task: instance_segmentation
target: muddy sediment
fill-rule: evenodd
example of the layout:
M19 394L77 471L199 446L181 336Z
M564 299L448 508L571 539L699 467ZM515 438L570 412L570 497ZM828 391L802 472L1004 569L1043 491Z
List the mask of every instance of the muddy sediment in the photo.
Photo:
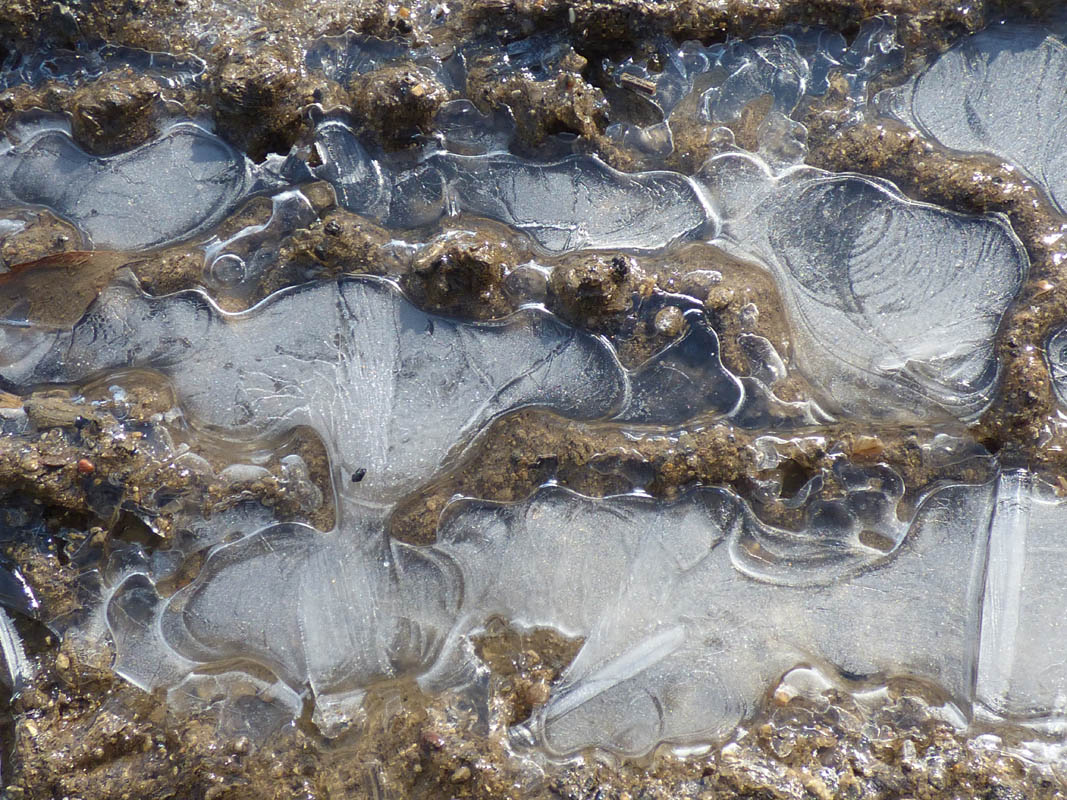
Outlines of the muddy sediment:
M11 798L466 798L851 798L1060 797L1063 787L1010 749L1026 737L1012 728L961 731L946 721L937 689L894 678L872 695L846 681L814 692L784 684L768 694L755 718L726 745L683 759L664 753L641 762L602 763L592 758L561 765L529 759L507 730L533 715L581 644L549 631L526 631L494 619L473 647L489 678L486 710L460 693L429 694L406 682L373 690L358 731L328 742L306 717L249 730L221 698L185 709L117 678L108 646L61 635L37 620L18 618L37 671L33 685L12 702L4 780ZM534 152L563 135L618 167L635 168L647 161L606 134L613 110L599 58L639 52L657 36L709 41L777 30L788 24L823 24L850 36L875 14L894 14L897 38L916 60L1007 12L1040 17L1055 3L805 2L760 3L480 1L434 18L433 5L318 3L272 6L231 19L229 8L209 3L66 3L0 2L0 54L101 40L157 51L195 53L207 64L200 81L177 89L129 69L112 70L76 86L55 79L0 91L4 124L36 109L68 114L75 142L101 157L150 141L168 110L210 117L220 135L257 161L272 153L315 161L309 138L313 108L341 109L374 146L401 153L434 133L434 116L451 91L415 64L384 66L340 85L305 68L299 43L347 30L430 43L444 52L472 36L494 36L504 43L543 32L567 41L551 78L499 74L471 64L463 90L482 111L511 110L519 150ZM421 545L433 542L440 512L455 495L516 502L549 481L595 497L641 490L667 499L698 485L726 486L748 500L766 521L797 528L804 511L784 502L816 475L831 476L836 461L888 466L901 476L911 502L937 481L980 482L989 478L987 455L1055 477L1067 474L1067 426L1060 424L1043 349L1051 331L1067 318L1062 215L1017 170L991 159L950 153L890 120L851 121L831 91L805 120L810 165L889 178L910 196L960 211L1005 214L1026 247L1032 265L1026 284L998 331L999 391L979 421L949 431L977 447L950 463L930 458L930 445L944 429L855 422L751 432L713 416L672 431L573 421L531 408L497 420L470 445L454 468L399 505L389 524L394 538ZM664 297L678 295L703 308L718 337L724 366L738 376L757 369L739 343L742 333L764 337L787 362L792 345L780 295L768 272L708 245L691 242L654 255L602 251L550 256L496 223L460 216L412 233L405 248L381 224L342 208L327 184L302 185L316 219L279 237L277 260L251 285L213 295L225 311L243 311L275 291L313 279L361 273L388 276L422 309L465 319L501 319L526 303L540 304L577 328L610 338L627 368L636 368L687 332L683 317ZM131 377L119 394L99 385L24 396L0 393L0 411L26 424L0 438L0 496L19 496L41 509L33 545L9 540L5 550L57 618L77 617L92 586L74 554L84 547L165 551L192 513L210 517L247 502L330 531L335 521L326 451L310 432L254 454L267 473L224 473L250 453L201 435L176 416L168 389ZM152 295L203 287L208 266L200 243L180 243L152 253L82 252L85 244L70 224L42 211L0 246L6 272L0 302L30 294L30 319L56 326L72 324L117 271L128 268ZM710 153L707 125L680 123L667 165L692 174ZM271 202L260 196L234 211L213 233L221 241L271 219ZM804 378L794 374L770 387L781 402L819 400ZM733 128L735 145L751 150L765 107L755 106ZM296 453L308 467L308 483L287 482L279 457ZM760 464L760 436L781 436L778 464ZM767 482L783 487L778 498L766 496Z

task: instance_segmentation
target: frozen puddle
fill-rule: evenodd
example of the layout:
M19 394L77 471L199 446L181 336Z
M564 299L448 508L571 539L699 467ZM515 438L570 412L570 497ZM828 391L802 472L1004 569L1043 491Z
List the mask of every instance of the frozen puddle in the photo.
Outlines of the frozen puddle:
M574 156L556 163L536 164L502 152L469 157L438 152L427 157L419 167L394 174L371 158L348 127L332 120L321 125L315 135L325 163L318 174L336 184L341 202L350 210L380 220L391 227L407 228L434 223L444 216L466 213L498 220L528 235L549 254L588 249L660 250L683 238L695 236L714 226L714 218L698 186L689 177L664 171L628 174L614 170L593 156Z
M903 419L972 418L982 411L991 399L998 373L992 345L1000 321L1025 278L1028 267L1027 253L1004 219L963 215L906 199L890 184L856 175L838 175L800 166L775 175L760 161L745 155L725 155L710 160L701 176L723 218L722 232L715 243L770 267L782 291L795 340L797 365L822 390L827 410L854 416L883 416Z
M12 206L42 205L78 226L97 248L132 250L154 247L178 240L215 226L242 199L252 182L249 161L217 137L193 123L177 123L158 138L134 150L109 157L91 156L79 148L65 130L49 127L24 132L19 141L0 144L0 204Z
M328 445L338 484L351 487L350 475L362 475L352 497L369 505L391 504L438 472L448 457L495 416L523 406L540 405L577 418L605 418L625 406L629 382L610 348L597 338L576 332L540 310L521 310L502 323L463 324L416 310L391 283L369 277L308 284L275 294L245 313L226 314L201 292L189 291L154 299L146 295L127 272L124 278L108 288L69 333L14 327L3 328L5 353L23 355L0 368L0 382L19 392L41 384L74 383L113 371L133 368L154 370L168 377L185 412L200 424L246 438L268 437L310 425Z
M895 112L947 147L959 151L988 153L1017 164L1042 186L1061 210L1067 209L1067 97L1062 89L1067 82L1067 47L1060 38L1036 29L1010 25L996 25L966 39L936 60L927 70L900 90L891 90Z
M797 366L821 391L820 401L829 413L917 420L976 417L990 401L999 375L992 344L1003 314L1023 283L1029 265L1025 250L1005 220L991 216L968 216L906 199L888 182L796 166L775 175L757 156L728 154L711 159L694 180L673 172L620 173L587 156L549 164L532 164L507 154L460 156L443 153L431 154L418 168L394 175L370 156L344 125L327 121L316 134L325 163L319 174L335 183L344 205L399 229L435 222L443 215L463 212L500 221L527 234L546 251L560 253L583 249L660 250L679 240L700 236L765 266L773 273L784 296L795 339Z
M454 684L469 673L463 639L494 615L583 637L586 642L537 716L518 733L563 756L591 746L637 756L664 742L709 741L726 734L748 714L780 676L798 663L827 663L852 676L914 675L943 687L961 710L1038 723L1056 720L1067 681L1062 648L1047 646L1067 634L1061 613L1067 593L1054 589L1063 548L1056 535L1065 520L1065 503L1026 473L1008 472L990 485L944 487L925 499L910 526L895 520L897 496L882 475L850 475L849 493L797 534L761 524L738 497L717 489L696 490L672 503L631 496L594 500L550 486L523 503L501 505L462 500L445 511L436 546L419 548L388 541L379 524L366 517L331 535L293 524L271 526L214 550L194 584L163 601L143 574L128 577L108 604L107 617L119 649L118 671L145 688L175 685L195 670L247 658L271 669L295 696L308 684L316 697L316 721L326 732L338 733L356 716L364 690L383 679L412 675L430 689ZM878 531L883 549L863 544L863 531Z
M961 711L1032 723L1057 721L1067 686L1061 642L1067 592L1056 589L1065 503L1026 472L1006 472L984 485L937 485L907 521L897 517L904 482L887 468L838 467L843 495L828 500L797 495L808 514L795 532L762 523L745 500L723 488L693 487L669 503L638 494L592 499L550 484L511 504L455 498L439 518L435 545L418 547L390 540L387 523L400 502L458 464L493 420L527 406L640 434L718 415L743 426L756 374L739 378L723 368L712 314L688 305L676 339L639 367L625 369L606 339L574 329L539 307L527 306L497 322L470 323L420 311L388 279L347 277L284 288L243 313L225 313L205 290L150 297L122 270L73 327L56 329L17 320L0 324L0 388L22 394L44 386L77 385L128 370L152 370L168 380L191 432L263 447L304 426L318 434L327 450L337 521L332 532L276 519L269 508L198 520L164 557L109 563L97 616L116 642L116 672L146 690L166 690L175 702L202 689L255 692L291 715L313 700L315 724L331 736L356 722L365 692L382 681L413 677L429 690L479 685L469 640L494 616L584 639L581 651L531 718L510 733L561 757L592 747L639 756L660 745L714 741L741 723L785 672L799 664L826 665L852 676L911 675L940 686ZM907 199L885 181L800 167L776 171L754 155L716 156L694 177L661 170L624 174L585 154L539 164L504 152L462 155L435 149L376 159L344 123L327 118L315 129L316 175L334 185L340 205L398 231L429 227L458 214L489 218L524 234L542 254L597 250L658 253L686 240L703 239L763 266L776 280L788 325L789 363L809 380L824 411L847 418L912 423L972 421L989 405L998 382L995 335L1028 270L1026 251L1003 218L963 215ZM105 159L86 155L61 128L25 127L0 150L0 199L8 205L46 207L81 228L96 247L141 250L205 233L251 192L277 188L285 169L257 177L250 162L206 130L185 121L139 149ZM783 118L824 85L831 62L810 60L825 44L856 81L882 63L875 38L849 56L841 42L775 39L714 56L733 71L703 97L708 120L733 119L747 101L772 93ZM272 266L284 235L317 222L315 208L289 185L274 195L271 220L205 245L206 286L251 295L252 281ZM689 47L691 74L672 61L682 95L706 83L691 79L712 55ZM915 107L934 126L938 103L924 98L937 65L914 85ZM1061 332L1050 341L1049 360L1062 398L1067 368ZM196 550L204 559L196 577L172 592L174 570ZM785 376L785 360L767 357L768 385ZM264 474L262 466L235 465L230 477ZM14 681L18 652L4 641ZM1061 45L1044 43L1049 64Z

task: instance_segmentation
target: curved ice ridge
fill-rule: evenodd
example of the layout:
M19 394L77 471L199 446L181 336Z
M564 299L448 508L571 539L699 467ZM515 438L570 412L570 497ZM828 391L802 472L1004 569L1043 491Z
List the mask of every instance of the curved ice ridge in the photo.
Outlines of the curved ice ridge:
M1042 186L1061 210L1067 210L1067 98L1062 90L1067 81L1067 47L1061 38L1034 27L1000 24L962 40L901 89L887 91L886 100L892 111L947 147L959 151L988 153L1015 163Z
M0 206L43 205L78 226L97 248L140 249L162 245L214 227L253 186L251 166L246 158L210 132L193 123L179 122L165 129L157 139L130 151L104 158L87 154L74 143L66 129L52 125L24 126L17 140L0 140Z
M698 186L689 177L666 171L626 174L613 169L594 156L573 156L554 163L536 164L506 153L466 156L438 152L427 155L417 167L395 172L370 156L347 124L329 119L316 129L316 142L324 164L317 173L337 187L340 202L351 211L369 216L395 228L410 228L434 223L443 217L466 213L495 219L525 233L545 250L553 254L583 249L661 250L680 239L714 232L715 217Z
M715 244L769 266L781 288L794 339L796 365L822 392L821 402L832 412L896 417L901 419L974 418L990 403L999 372L992 344L1001 319L1026 277L1028 256L1006 220L996 216L966 216L905 198L890 183L857 175L829 173L809 167L791 168L776 175L760 160L746 155L728 154L710 159L700 175L724 222Z
M524 625L549 626L586 641L545 704L517 735L532 738L558 756L594 746L629 755L643 754L660 744L711 741L727 733L752 711L765 691L796 664L827 665L853 677L910 674L942 686L965 714L982 713L1040 725L1061 720L1067 683L1063 646L1065 639L1062 530L1067 504L1026 472L1006 472L991 484L940 488L923 501L910 525L896 520L896 496L855 471L846 498L815 504L801 533L778 530L758 521L745 502L724 489L699 489L669 503L638 495L591 499L549 486L514 505L459 500L443 516L436 545L420 548L388 541L379 522L363 516L352 529L326 535L297 524L274 525L212 551L199 578L167 600L158 597L147 575L134 574L116 589L107 609L122 674L147 689L175 685L199 668L248 659L269 668L297 695L309 686L316 700L315 721L334 734L355 718L365 689L384 679L409 676L434 689L470 680L464 640L494 614ZM880 533L885 549L866 545L861 533Z

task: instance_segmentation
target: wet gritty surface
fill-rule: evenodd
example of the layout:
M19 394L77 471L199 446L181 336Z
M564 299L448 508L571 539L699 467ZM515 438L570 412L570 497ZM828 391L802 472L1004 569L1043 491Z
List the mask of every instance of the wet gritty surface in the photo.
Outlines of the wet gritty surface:
M1057 777L1010 753L1016 730L960 731L942 718L937 689L895 679L869 698L850 682L805 692L783 683L731 742L683 759L666 754L638 763L603 763L595 759L538 766L515 756L505 728L530 716L579 644L549 631L521 631L495 620L474 647L489 672L487 710L461 695L430 695L404 683L372 691L360 732L327 742L306 719L250 731L210 704L188 713L127 684L112 673L110 650L20 617L17 623L38 669L34 684L11 703L3 779L11 798L251 798L326 797L619 798L1039 798L1063 796ZM0 117L6 123L35 108L70 115L73 138L88 152L106 156L151 140L166 112L209 116L222 136L255 159L287 151L309 134L309 106L349 108L365 134L386 150L402 150L432 131L432 119L448 90L413 64L372 71L344 85L303 69L301 47L317 36L354 31L448 48L477 33L509 42L540 32L558 33L571 43L551 79L501 78L472 67L465 90L484 113L514 104L519 146L535 150L562 133L619 168L638 168L643 158L605 137L612 88L598 69L599 58L641 51L656 35L707 40L774 31L789 23L820 23L850 35L873 14L894 13L898 38L918 61L1004 12L998 4L888 2L662 3L472 2L434 21L432 5L291 3L233 16L225 3L0 3L0 51L75 45L94 39L203 58L206 79L178 88L122 68L76 85L54 79L0 91ZM76 618L93 583L84 579L85 554L129 547L166 551L190 502L207 517L248 501L329 530L333 520L325 453L310 434L272 448L265 475L238 484L219 476L237 457L230 442L211 442L165 414L175 405L166 388L134 375L121 379L122 400L107 385L24 396L0 394L0 409L26 414L26 429L0 437L0 492L28 506L19 523L35 536L7 539L4 551L21 569L55 619ZM706 308L722 341L724 365L741 376L754 368L738 343L738 333L758 334L788 353L789 335L775 285L764 271L698 243L655 256L581 252L542 261L552 274L516 270L535 256L527 241L490 222L457 218L420 234L428 246L412 256L375 222L337 207L332 188L310 183L302 187L316 219L282 237L277 265L251 290L218 297L223 308L240 311L284 286L352 272L394 276L420 307L469 319L497 319L534 300L577 327L618 339L621 360L636 366L685 332L683 321L643 311L658 293L685 294ZM451 471L397 508L390 531L405 542L431 542L439 513L454 494L517 501L550 479L593 497L641 489L668 498L695 484L724 485L758 501L760 482L771 478L794 491L843 454L854 462L887 464L900 474L912 497L937 480L983 480L982 461L931 462L922 449L941 431L853 422L785 429L784 459L762 470L752 433L711 419L683 431L664 431L575 422L530 409L492 423ZM1054 480L1067 473L1067 430L1059 421L1042 348L1053 328L1067 318L1062 218L1035 187L1002 162L950 153L891 121L846 122L842 101L830 91L806 118L811 165L891 178L907 195L963 212L1003 212L1025 244L1032 263L1027 283L998 332L997 351L1003 370L994 404L964 434L1009 465L1028 465ZM33 269L13 270L0 278L0 302L30 296L32 319L69 325L116 272L129 267L153 295L198 286L205 262L196 244L178 244L153 253L61 254L84 247L75 228L41 211L0 248L5 268L56 256ZM669 165L690 172L708 155L706 131L677 131ZM260 198L235 211L215 233L222 239L271 215ZM279 457L299 452L320 495L285 482ZM797 510L773 499L755 505L765 520L799 525ZM802 378L792 375L773 388L786 402L811 395ZM174 447L184 441L209 465L197 472L174 462ZM766 109L756 107L734 132L742 147ZM1032 3L1011 10L1037 16L1055 5ZM159 500L181 497L181 510ZM73 290L48 294L58 281Z

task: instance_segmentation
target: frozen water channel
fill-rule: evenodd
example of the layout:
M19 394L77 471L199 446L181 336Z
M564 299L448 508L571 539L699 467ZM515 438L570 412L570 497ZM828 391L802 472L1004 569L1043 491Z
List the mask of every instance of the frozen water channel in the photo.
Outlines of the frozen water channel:
M170 389L184 438L230 441L238 458L309 429L324 448L332 531L263 507L245 517L200 515L167 557L108 564L83 630L114 642L116 672L139 688L175 692L191 682L251 671L293 717L309 702L319 731L333 737L357 723L366 692L388 681L412 679L431 692L482 686L470 643L493 617L582 640L577 655L533 713L510 730L511 740L561 758L592 747L630 756L721 739L747 718L784 673L802 663L862 680L907 675L943 689L961 715L1054 729L1067 714L1067 501L1045 475L983 455L991 477L936 477L917 489L892 467L834 457L834 493L813 480L787 497L793 526L765 521L756 499L728 486L690 484L666 498L645 488L593 498L550 481L508 501L459 495L434 512L436 541L416 546L390 537L392 515L473 458L491 427L528 410L638 438L722 425L745 436L792 435L801 427L945 429L963 438L996 401L1005 366L998 336L1031 275L1028 251L1005 215L966 213L915 200L884 179L787 162L804 148L722 149L690 175L668 169L618 170L589 153L519 155L498 135L482 153L454 152L440 136L401 156L382 152L338 116L319 114L301 152L257 165L200 122L176 119L145 145L106 158L86 154L60 122L37 119L10 130L0 147L0 203L13 212L49 212L79 230L89 247L157 258L162 248L192 243L208 266L203 284L151 295L129 269L119 269L72 326L41 324L30 314L0 319L0 390L18 396L151 374ZM240 264L239 282L255 282L279 268L277 240L318 220L316 209L297 189L313 180L327 182L341 207L388 237L392 252L417 254L442 225L493 225L530 259L524 269L548 287L571 258L611 255L618 282L632 278L625 258L670 259L689 246L710 246L764 275L781 298L779 348L752 332L763 309L748 310L743 334L724 325L722 308L686 292L637 287L632 294L661 303L652 323L633 313L632 328L662 334L667 344L627 361L627 340L546 310L546 288L496 319L481 322L419 308L399 276L304 276L241 312L228 311L220 299L227 265ZM946 149L993 155L1016 164L1062 209L1067 198L1066 45L1045 31L997 27L961 41L888 96L895 114ZM706 125L725 125L766 96L780 131L840 73L858 110L869 74L894 60L871 33L848 49L838 38L766 37L720 50L685 45L655 74L632 62L612 67L613 79L647 82L665 126L694 104ZM1050 388L1067 407L1067 330L1061 322L1045 339ZM270 218L217 238L212 232L247 200L271 198ZM29 670L7 619L0 617L0 645L15 683ZM351 76L368 64L320 45L313 63ZM724 356L743 341L760 345L765 363L745 373ZM802 407L807 417L780 432L772 409ZM419 67L447 74L439 59L424 52ZM801 388L778 397L774 387L791 380ZM366 59L389 58L390 48L368 49ZM238 241L246 258L220 252Z

